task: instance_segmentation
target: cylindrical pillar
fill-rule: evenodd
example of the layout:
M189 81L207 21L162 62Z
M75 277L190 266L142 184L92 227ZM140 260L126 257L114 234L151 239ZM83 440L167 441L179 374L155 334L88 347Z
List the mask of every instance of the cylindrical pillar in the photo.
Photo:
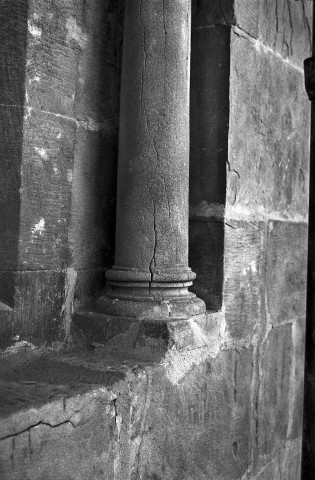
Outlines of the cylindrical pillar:
M189 174L189 107L191 0L128 0L126 4L121 93L117 204L115 265L106 275L108 282L107 288L99 303L101 310L111 314L132 316L145 315L150 308L155 308L156 317L182 318L204 312L204 303L187 290L196 276L188 266L188 196Z

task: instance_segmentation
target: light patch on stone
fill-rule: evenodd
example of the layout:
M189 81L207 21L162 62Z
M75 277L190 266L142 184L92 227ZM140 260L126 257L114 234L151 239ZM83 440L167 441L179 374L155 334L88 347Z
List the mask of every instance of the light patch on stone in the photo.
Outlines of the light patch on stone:
M34 225L34 226L31 230L33 235L38 235L36 234L42 235L42 234L45 230L45 222L44 218L41 218L38 223Z
M48 155L45 149L41 148L35 147L35 150L38 155L44 160L48 160Z
M253 273L256 273L257 271L256 267L256 263L253 259L253 261L251 261L250 266Z
M262 50L265 53L270 53L276 57L280 58L283 62L290 65L290 66L304 75L304 69L300 67L294 63L288 58L283 57L282 55L263 43L258 39L256 39L247 34L247 32L236 26L233 26L232 29L233 33L240 37L246 38L247 40L251 42L256 50L259 54Z
M65 331L67 337L70 332L71 318L74 310L74 296L75 288L77 277L77 271L73 268L69 267L67 270L65 286L65 299L64 303L62 307L62 312Z
M26 341L19 341L12 346L7 348L3 353L3 355L11 354L15 354L25 350L28 349L32 350L36 350L36 346Z
M267 210L261 205L254 208L247 207L239 204L237 205L226 205L226 211L225 218L226 222L233 222L233 220L256 222L262 221L265 222L269 220L280 221L289 221L293 223L306 223L308 220L307 215L295 214L292 215L286 211L282 213L277 212L272 210Z
M71 183L73 179L73 174L71 169L68 169L67 172L67 179L69 183Z
M32 84L34 82L40 82L41 78L39 75L35 75L34 78L30 79L29 78L29 83Z
M29 20L28 23L28 30L31 35L36 38L40 38L42 34L42 30L38 27L35 25Z
M73 40L82 48L87 44L88 38L86 34L82 32L81 28L73 17L71 17L67 19L66 25L67 31L67 35L66 40L68 41Z
M59 174L59 169L57 167L53 167L53 170L56 175ZM58 220L58 224L60 221L61 220Z
M88 117L88 120L82 120L78 121L78 126L80 126L87 130L92 131L100 131L104 130L106 131L110 131L114 128L113 127L112 123L107 120L105 120L102 122L98 122L92 118Z
M213 314L206 314L203 324L195 321L194 319L189 320L188 325L193 338L191 342L194 346L192 349L182 348L178 348L179 343L176 338L174 346L168 351L162 363L166 371L166 374L171 383L175 385L184 377L193 366L202 363L208 358L215 358L219 353L222 340L221 336L222 322L224 323L224 317L221 312ZM212 326L210 331L204 330L207 324Z
M120 437L121 428L122 424L122 419L121 415L117 415L116 414L115 419L117 429L118 441Z

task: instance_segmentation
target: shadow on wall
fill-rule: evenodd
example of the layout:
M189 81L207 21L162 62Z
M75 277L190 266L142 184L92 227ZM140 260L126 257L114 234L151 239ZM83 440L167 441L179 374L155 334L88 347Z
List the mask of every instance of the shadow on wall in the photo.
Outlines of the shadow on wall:
M24 0L16 3L6 2L2 5L0 19L0 136L1 140L0 155L0 227L0 302L12 308L14 303L14 294L15 290L14 273L18 267L18 253L20 218L20 190L22 153L23 141L23 120L24 112L25 90L26 49L27 37L28 1Z
M205 301L208 310L218 310L222 307L224 243L224 213L226 193L226 165L228 161L229 94L229 80L230 66L229 62L230 36L230 25L213 26L212 28L202 28L202 18L199 14L200 7L193 4L191 66L191 90L190 123L191 134L190 143L190 190L189 265L198 276L191 290ZM210 12L212 16L216 13Z

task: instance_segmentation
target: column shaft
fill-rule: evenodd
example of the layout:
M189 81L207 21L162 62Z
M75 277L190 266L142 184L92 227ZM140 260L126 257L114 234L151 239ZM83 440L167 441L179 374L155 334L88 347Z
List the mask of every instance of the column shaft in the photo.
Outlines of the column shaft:
M196 276L188 266L188 196L189 174L189 106L191 9L190 0L127 0L126 5L121 95L117 204L115 265L107 274L109 285L102 303L108 307L108 298L129 302L128 306L123 308L123 314L137 314L145 308L143 302L135 308L137 302L175 301L198 305L199 310L201 303L187 289ZM115 306L114 310L121 310L121 304Z

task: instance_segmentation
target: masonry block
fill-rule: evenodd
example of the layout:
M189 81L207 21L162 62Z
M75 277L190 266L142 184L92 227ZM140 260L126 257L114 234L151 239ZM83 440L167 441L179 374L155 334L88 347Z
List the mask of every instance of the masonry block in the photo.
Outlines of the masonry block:
M223 295L223 304L225 309L227 333L230 337L236 339L249 339L254 333L257 327L264 328L265 320L265 308L264 295L265 275L264 268L266 243L265 242L265 227L263 222L252 223L243 221L231 221L231 223L225 226L224 278Z
M74 145L76 133L76 126L74 122L48 114L32 111L24 123L23 160L21 182L21 216L19 240L19 268L24 269L44 269L65 268L69 260L68 232L70 220L70 214Z
M145 438L144 449L137 447L138 463L133 466L134 475L130 478L136 478L136 468L142 477L159 479L176 478L186 480L193 478L206 479L210 478L239 479L245 472L249 464L249 411L250 389L252 370L252 349L244 349L239 352L233 350L220 353L217 358L194 367L177 386L169 382L160 369L147 377L146 404L133 403L135 422L132 430L138 433L132 441L139 446L139 437Z
M258 27L258 37L262 43L280 55L285 59L288 59L298 66L303 68L303 60L311 55L311 46L312 42L311 38L312 20L312 3L306 0L287 2L280 0L264 0L256 3L260 5L257 19ZM242 0L238 0L239 7L242 7ZM242 26L241 20L239 25Z
M43 299L47 314L39 333L37 329L39 303L30 293L29 302L36 302L33 310L18 283L18 270L31 271L32 283L41 289L46 280L56 282L50 287L57 299L67 297L66 306L58 304L60 308L66 308L67 324L73 303L69 296L74 290L69 290L67 281L59 281L59 275L64 279L68 268L89 271L82 285L77 286L75 302L80 302L80 294L85 301L88 292L95 292L99 289L98 268L108 268L112 263L114 247L116 172L118 141L118 119L124 2L74 0L67 3L36 0L18 3L7 0L0 5L1 21L0 72L0 107L3 120L0 124L2 143L0 154L1 180L0 227L0 301L7 307L14 309L13 316L2 313L13 321L12 329L6 320L3 326L5 338L28 338L36 343L39 338L48 343L61 340L65 310L59 312L57 322L54 307L49 308ZM25 327L28 315L36 315L29 322L29 327ZM42 276L40 272L36 281L36 271L48 272ZM17 291L21 292L22 301L18 301ZM21 309L26 308L24 317ZM44 330L48 336L45 341Z
M62 341L63 337L63 316L62 307L64 299L65 273L61 271L46 271L37 271L19 272L12 274L12 278L13 288L11 284L6 287L14 292L14 308L6 322L1 324L2 335L1 336L1 348L5 347L24 340L37 345L41 344L50 344L54 341ZM4 288L7 284L7 272L1 272L1 282Z
M256 454L261 457L274 455L276 450L285 442L288 436L291 412L291 371L293 359L292 328L292 324L274 328L270 331L266 340L262 347L261 353L259 373L259 386L256 411L256 435L258 450Z
M267 47L277 54L301 67L303 66L303 59L311 55L312 4L306 0L287 2L280 0L264 0L260 2L248 0L215 0L211 2L207 0L193 0L192 4L193 12L193 26L203 27L228 25L236 26L252 37L258 39Z
M266 283L268 312L274 325L303 316L306 308L306 281L307 259L307 224L292 223L276 221L269 221L268 226L267 258L266 271Z
M306 219L308 199L308 177L309 145L304 137L310 128L309 105L304 89L303 72L293 67L240 33L233 31L231 38L230 118L229 139L229 161L230 165L227 180L227 216L233 217L233 212L238 211L240 216L247 211L252 212L252 216L259 216L277 213L286 217Z

